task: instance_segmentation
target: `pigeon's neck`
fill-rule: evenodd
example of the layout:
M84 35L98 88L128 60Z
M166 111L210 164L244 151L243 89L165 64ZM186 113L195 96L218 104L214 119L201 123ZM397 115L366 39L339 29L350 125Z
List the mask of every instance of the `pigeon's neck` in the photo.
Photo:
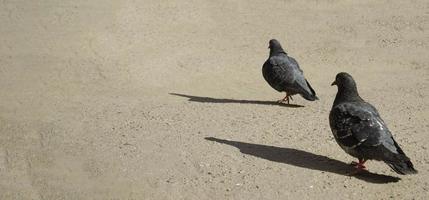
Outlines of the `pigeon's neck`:
M363 99L359 96L356 85L352 85L348 86L342 86L338 88L338 91L334 102L334 106L344 102L348 102L363 101Z
M281 54L286 54L287 56L287 53L281 48L283 47L277 47L275 48L271 48L270 51L270 57L273 56Z

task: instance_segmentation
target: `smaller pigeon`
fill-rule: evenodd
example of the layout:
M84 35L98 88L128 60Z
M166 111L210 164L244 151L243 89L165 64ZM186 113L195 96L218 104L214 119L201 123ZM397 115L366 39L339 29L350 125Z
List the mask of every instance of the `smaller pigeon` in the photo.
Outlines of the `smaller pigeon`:
M286 92L286 95L283 99L279 100L279 103L287 102L289 105L289 97L292 101L292 95L299 94L307 100L312 101L319 100L314 90L309 83L305 78L302 71L299 66L297 62L294 58L288 56L287 54L276 39L273 39L269 41L270 54L269 57L262 67L262 71L264 79L268 82L271 87L280 92Z
M338 91L331 111L329 117L330 126L335 139L343 150L352 156L358 158L359 162L351 162L357 170L352 174L367 170L364 164L367 160L374 160L383 161L395 171L399 174L415 174L417 171L410 160L405 154L393 137L391 133L377 111L375 107L365 101L359 96L355 82L351 75L343 72L337 75L335 80L331 85L337 85Z

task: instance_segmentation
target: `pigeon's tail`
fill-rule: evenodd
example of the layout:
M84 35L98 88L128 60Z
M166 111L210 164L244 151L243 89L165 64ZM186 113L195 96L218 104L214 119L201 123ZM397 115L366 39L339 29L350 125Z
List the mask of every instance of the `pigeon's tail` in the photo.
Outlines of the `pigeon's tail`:
M404 175L411 174L417 174L418 172L414 167L411 161L401 161L403 162L390 163L386 162L386 164L390 166L396 173Z
M316 94L314 90L311 86L307 80L305 80L309 89L310 89L311 93L310 95L309 93L301 94L301 96L305 99L311 101L319 100L319 99L316 95Z
M397 151L397 153L391 154L390 159L385 160L385 163L391 167L396 173L404 175L409 174L415 174L418 172L414 167L412 163L409 158L408 158L400 147L394 139L392 138Z

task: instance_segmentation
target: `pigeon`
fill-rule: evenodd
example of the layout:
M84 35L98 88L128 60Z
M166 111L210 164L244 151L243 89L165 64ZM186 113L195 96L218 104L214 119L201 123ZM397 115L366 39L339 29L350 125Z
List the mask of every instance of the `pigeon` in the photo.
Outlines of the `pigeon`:
M263 65L262 70L263 76L270 86L276 90L280 92L286 92L286 96L282 99L277 102L282 103L286 101L289 105L289 97L292 101L292 95L299 94L305 99L311 101L319 100L314 90L309 83L305 78L302 70L299 66L296 60L288 55L276 39L269 40L269 46L270 52L269 57Z
M329 119L330 127L336 141L343 150L350 155L357 158L359 162L351 162L356 169L353 174L368 170L363 164L368 160L376 160L385 162L389 166L397 173L402 175L409 174L415 174L417 171L410 160L405 154L399 145L394 139L385 122L383 121L375 107L363 100L358 93L356 84L352 76L344 72L336 74L336 80L330 85L337 85L338 91L329 115Z

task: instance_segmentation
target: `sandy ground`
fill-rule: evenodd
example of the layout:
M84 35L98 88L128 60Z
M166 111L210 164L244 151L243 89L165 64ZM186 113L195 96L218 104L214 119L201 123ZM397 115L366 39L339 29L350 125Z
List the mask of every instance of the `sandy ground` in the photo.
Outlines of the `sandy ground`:
M0 199L299 199L427 199L429 192L428 130L429 126L429 4L428 0L394 1L241 0L192 0L186 1L160 0L131 1L79 0L71 1L49 0L42 1L2 0L0 7ZM329 85L339 71L349 72L355 77L362 97L377 107L396 138L419 171L419 175L407 176L397 175L384 164L376 161L366 164L373 174L355 177L346 176L353 158L344 153L334 141L328 123L328 115L337 89ZM282 106L272 102L284 96L271 89L262 77L261 67L268 54L268 41L271 37L279 39L289 54L296 58L321 99L310 103L297 95L293 103L304 107Z

